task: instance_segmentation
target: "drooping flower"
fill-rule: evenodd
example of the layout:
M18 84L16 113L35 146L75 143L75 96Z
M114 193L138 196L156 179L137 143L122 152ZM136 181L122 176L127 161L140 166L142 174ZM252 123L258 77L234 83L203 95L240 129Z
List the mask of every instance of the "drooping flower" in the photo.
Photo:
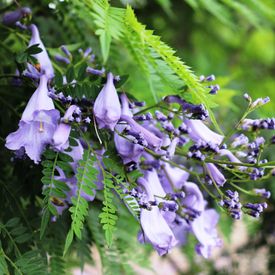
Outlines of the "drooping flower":
M161 182L164 189L167 193L172 193L173 191L173 189L181 189L184 184L187 180L189 176L189 173L184 171L181 169L176 167L172 167L172 166L166 163L162 165L163 167L164 174L162 178L161 176Z
M216 247L221 245L221 241L218 236L217 232L216 227L219 217L218 213L213 209L204 210L206 203L201 192L196 184L190 182L186 182L184 188L186 195L182 202L182 204L200 213L200 215L198 216L190 223L193 234L195 235L199 242L196 249L198 253L206 258L210 256L212 248Z
M116 148L123 161L124 164L128 163L132 161L137 162L139 158L143 151L143 147L141 145L135 144L134 144L132 136L128 135L127 139L121 136L116 132L114 134L114 140ZM122 112L123 115L127 115L132 118L132 114L129 108L129 104L127 96L123 93L120 98L121 98ZM127 125L117 124L116 126L116 130L120 133L121 133L125 130L126 126Z
M223 186L226 181L225 177L223 175L216 166L215 164L211 163L207 163L206 165L206 169L211 179L213 179L218 186Z
M177 241L171 229L162 214L158 206L155 205L151 207L151 211L143 208L142 207L140 217L140 222L142 227L143 233L139 235L139 240L145 242L150 242L153 246L155 250L160 254L158 255L163 255L169 252L169 250L177 244ZM142 178L139 179L139 183L144 187L146 192L148 201L155 201L155 195L161 196L165 194L158 180L156 180L157 176L156 172L154 171L146 177L148 179Z
M50 79L54 77L54 70L51 62L45 47L42 41L41 41L39 32L37 26L33 24L32 23L29 27L32 33L31 39L29 43L29 47L36 44L40 44L37 46L39 47L43 50L40 53L33 55L38 61L39 62L38 66L39 70L41 73L45 73L48 79Z
M112 73L108 73L107 78L107 82L102 89L96 99L94 105L94 109L93 109L99 128L108 128L113 131L121 115L121 108L117 92L114 85L113 81L114 77L113 77Z
M68 141L71 130L71 126L70 123L73 119L73 117L72 116L77 107L76 105L71 105L67 110L63 118L61 118L61 121L56 130L53 136L53 145L57 150L62 151L68 148L69 146L69 141Z
M30 99L22 115L22 117L19 123L19 129L15 132L8 135L6 139L6 147L11 150L18 150L22 147L24 148L28 156L36 163L39 163L41 155L47 144L51 143L54 132L56 128L59 117L59 111L55 110L53 102L48 96L48 90L47 85L48 79L45 75L41 75L39 86Z
M11 26L15 24L15 23L19 21L23 18L27 16L30 16L32 13L31 9L27 7L23 7L14 11L4 14L2 21L3 24L7 26Z
M140 143L145 146L148 146L154 149L159 149L162 143L162 140L141 125L137 123L134 119L127 115L121 115L121 116L120 120L123 121L127 122L131 129L131 134L140 139Z
M197 142L201 140L212 143L216 144L220 144L222 141L224 137L223 136L216 133L211 130L200 120L190 120L188 118L185 122L186 126L191 130L189 134L190 138L194 141Z

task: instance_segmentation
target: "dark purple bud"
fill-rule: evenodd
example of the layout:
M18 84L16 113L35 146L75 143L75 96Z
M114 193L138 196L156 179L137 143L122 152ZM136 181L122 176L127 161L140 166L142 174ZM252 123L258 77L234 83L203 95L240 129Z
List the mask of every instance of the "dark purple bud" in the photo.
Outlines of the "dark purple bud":
M62 45L61 48L61 50L64 52L65 56L66 54L68 58L71 58L72 56L70 52L66 46L64 45Z
M95 69L91 67L87 67L86 72L93 75L103 76L105 73L105 68L100 69L102 70Z
M2 22L3 24L7 26L11 26L15 24L16 22L21 20L23 18L32 14L32 13L31 9L27 7L23 7L23 8L18 9L14 11L6 13L3 17Z
M70 62L71 64L70 59L67 58L60 55L55 55L55 60L59 62L65 63L66 64L70 64Z
M86 58L92 51L92 48L90 47L88 47L85 51L83 56Z

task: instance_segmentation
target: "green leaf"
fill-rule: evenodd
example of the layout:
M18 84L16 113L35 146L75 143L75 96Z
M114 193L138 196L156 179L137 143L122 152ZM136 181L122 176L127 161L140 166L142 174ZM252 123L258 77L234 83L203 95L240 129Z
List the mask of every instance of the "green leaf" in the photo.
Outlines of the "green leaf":
M40 230L40 239L42 239L45 233L46 228L50 219L50 213L48 209L45 209L42 216Z
M35 44L31 46L26 49L25 52L29 55L34 55L39 53L43 51L39 46L39 44Z
M64 250L63 255L64 257L67 252L73 240L73 234L74 236L73 231L71 228L67 235L64 248Z
M68 83L70 83L74 80L75 76L74 67L72 66L71 68L70 66L66 73L66 78Z

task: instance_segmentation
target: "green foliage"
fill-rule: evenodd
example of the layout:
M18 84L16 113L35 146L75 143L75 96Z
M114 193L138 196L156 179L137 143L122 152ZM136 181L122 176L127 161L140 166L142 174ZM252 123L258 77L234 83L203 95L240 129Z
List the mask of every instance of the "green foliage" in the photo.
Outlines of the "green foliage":
M64 253L65 255L73 239L74 234L80 239L83 237L81 232L83 228L85 219L88 214L88 203L86 199L82 197L84 193L85 194L90 196L94 196L96 187L95 183L97 179L98 171L94 166L96 159L91 153L89 149L83 153L83 159L79 161L76 177L77 179L77 186L78 188L76 197L72 197L72 206L68 209L71 213L71 220L72 218L71 228L67 236L65 246Z
M69 191L69 188L64 181L60 180L60 175L56 175L57 171L59 173L58 169L62 169L65 174L70 174L71 168L68 162L73 160L72 158L66 154L57 152L56 153L49 150L44 153L45 159L42 163L43 168L42 172L43 176L41 180L43 184L43 189L42 193L44 196L43 203L42 218L41 223L40 238L42 238L44 234L50 218L50 215L57 216L59 215L54 205L59 206L65 206L63 201L66 197L66 191Z
M104 196L102 212L99 216L101 224L103 225L103 229L105 233L105 238L108 246L111 246L113 233L115 229L116 222L118 218L116 214L117 209L113 201L114 195L112 192L113 187L114 189L113 181L113 177L111 173L105 171L103 175L104 177L103 182L104 188L103 192Z
M95 25L97 26L96 35L98 35L101 46L103 61L105 64L109 55L111 42L113 38L118 40L122 34L122 20L124 16L124 11L123 9L111 7L108 2L108 0L97 0L92 2L92 10L94 11L93 16ZM89 1L85 1L85 3L89 4Z

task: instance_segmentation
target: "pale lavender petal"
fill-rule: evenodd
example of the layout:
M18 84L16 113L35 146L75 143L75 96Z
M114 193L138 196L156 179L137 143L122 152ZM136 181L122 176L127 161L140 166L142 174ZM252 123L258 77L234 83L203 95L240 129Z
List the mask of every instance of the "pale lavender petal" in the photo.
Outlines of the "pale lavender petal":
M121 115L121 121L126 121L129 125L130 126L132 131L142 135L143 137L147 142L149 146L155 148L155 149L159 149L162 143L162 140L136 122L135 120L130 117L125 115Z
M177 241L172 231L158 209L155 205L150 211L145 209L141 209L140 220L141 224L144 234L148 240L153 246L155 250L160 254L158 255L163 255L169 252L169 250L177 244Z
M219 217L218 213L213 209L208 209L210 210L205 210L201 215L192 222L191 227L192 225L192 230L194 234L200 243L196 248L196 251L201 255L206 258L210 258L212 248L221 246L221 241L218 235L216 228L217 222L218 224Z
M99 128L108 128L113 131L115 126L120 118L121 112L121 108L117 92L113 83L113 75L109 72L107 78L107 83L105 84L103 88L100 92L95 101L94 108L94 114L98 123Z
M223 136L216 133L211 130L200 120L191 120L187 119L186 121L185 119L185 123L191 130L191 132L189 134L190 138L194 141L197 142L201 140L206 141L204 142L209 142L217 144L220 144L222 141L224 137Z
M223 186L226 181L225 177L223 175L216 166L212 163L207 163L206 165L206 169L210 177L215 181L218 186Z
M33 55L38 61L40 65L41 69L41 72L44 72L49 79L53 78L54 76L54 70L47 52L43 43L40 38L40 35L37 26L33 24L32 23L29 27L30 31L31 29L32 34L31 41L30 39L29 46L31 46L36 44L40 44L38 45L42 50L43 51L37 54Z
M48 95L48 89L47 85L48 79L46 75L42 75L40 78L39 86L38 87L31 97L22 115L22 116L21 120L27 122L25 121L29 121L33 120L33 115L35 111L47 110L51 110L55 108L54 107L53 101Z

